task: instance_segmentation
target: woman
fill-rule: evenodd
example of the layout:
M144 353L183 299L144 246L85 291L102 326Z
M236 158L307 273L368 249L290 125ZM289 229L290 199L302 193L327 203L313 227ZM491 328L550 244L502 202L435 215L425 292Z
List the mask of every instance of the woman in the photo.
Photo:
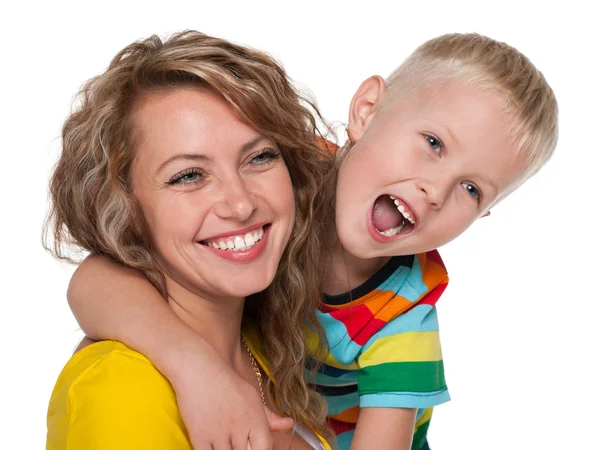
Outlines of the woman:
M51 180L52 207L47 227L54 235L54 252L58 258L69 259L64 245L71 244L140 271L163 296L176 317L205 338L222 362L255 388L270 411L284 411L299 424L323 433L323 401L304 384L305 337L298 322L318 330L314 309L318 296L318 234L309 226L321 209L315 200L323 169L321 153L315 142L316 121L290 84L281 67L267 55L195 32L183 32L163 42L155 36L129 46L116 55L105 73L91 80L82 88L80 105L64 124L62 153ZM48 417L48 449L69 447L108 449L192 448L171 386L144 356L118 342L106 341L84 347L66 364L52 395ZM298 434L289 431L273 432L274 448L329 448L323 439L297 426ZM215 442L213 449L241 444ZM250 435L248 445L263 446L271 443L253 442Z

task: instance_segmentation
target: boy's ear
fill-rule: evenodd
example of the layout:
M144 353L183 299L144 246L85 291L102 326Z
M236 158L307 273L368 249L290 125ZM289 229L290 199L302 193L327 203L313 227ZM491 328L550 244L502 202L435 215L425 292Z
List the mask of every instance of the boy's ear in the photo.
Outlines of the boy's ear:
M380 106L383 99L386 88L385 82L381 76L372 76L364 81L355 93L350 105L349 118L347 130L348 136L351 141L356 142L363 136L369 124Z

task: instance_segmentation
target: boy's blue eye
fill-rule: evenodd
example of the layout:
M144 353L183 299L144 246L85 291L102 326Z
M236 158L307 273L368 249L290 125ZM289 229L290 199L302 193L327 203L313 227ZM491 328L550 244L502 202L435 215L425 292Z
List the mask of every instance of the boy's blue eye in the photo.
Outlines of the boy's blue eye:
M436 153L440 153L442 148L442 144L440 140L434 136L432 135L424 135L425 138L430 146Z
M481 193L479 189L474 185L472 183L464 182L460 184L462 185L462 186L467 192L467 193L475 199L479 201L481 197Z

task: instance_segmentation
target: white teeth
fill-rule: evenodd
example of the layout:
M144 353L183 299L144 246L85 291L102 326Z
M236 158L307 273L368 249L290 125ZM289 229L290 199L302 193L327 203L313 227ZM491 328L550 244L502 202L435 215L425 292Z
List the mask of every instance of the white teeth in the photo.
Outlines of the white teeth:
M391 237L396 235L401 232L404 226L404 224L401 224L400 226L383 231L379 231L379 233L387 237Z
M246 246L245 242L243 238L239 236L236 236L234 239L234 245L236 250L238 250L243 248Z
M216 242L205 241L207 245L213 248L222 250L245 251L253 246L264 237L264 230L262 227L255 231L244 234L246 235L232 236Z
M405 208L403 204L401 204L399 200L394 197L390 195L390 197L394 202L398 210L403 216L406 219L412 224L415 224L415 220L412 216L410 212Z
M251 233L247 233L244 237L245 244L248 248L249 247L255 244L255 240Z

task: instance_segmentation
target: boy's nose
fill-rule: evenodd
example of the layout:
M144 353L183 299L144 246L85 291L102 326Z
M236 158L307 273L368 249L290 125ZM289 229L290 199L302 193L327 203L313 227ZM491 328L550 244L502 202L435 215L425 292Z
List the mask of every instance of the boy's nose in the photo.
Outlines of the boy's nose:
M432 183L423 181L418 184L419 189L423 194L427 203L434 209L440 209L443 205L447 198L449 189L443 186L437 185L442 183Z

